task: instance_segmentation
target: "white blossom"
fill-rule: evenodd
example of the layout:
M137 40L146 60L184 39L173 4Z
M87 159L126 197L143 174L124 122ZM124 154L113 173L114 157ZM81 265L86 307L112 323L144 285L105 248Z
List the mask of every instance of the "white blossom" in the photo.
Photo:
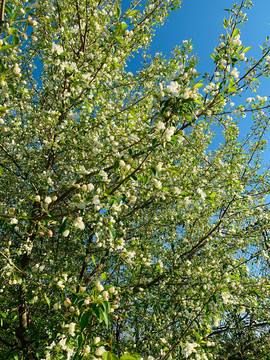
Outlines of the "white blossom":
M198 188L197 191L197 193L201 196L202 200L205 200L206 196L206 195L202 189Z
M92 200L92 203L95 205L99 205L100 203L99 196L97 195L95 195Z
M107 351L106 350L104 346L99 347L97 350L96 348L95 355L100 356L102 356L103 353Z
M135 196L131 196L129 199L130 202L132 203L136 203L137 199Z
M196 352L195 348L199 345L196 343L186 343L182 350L184 357L187 358L193 353Z
M21 74L21 70L18 64L16 63L13 69L13 73L18 76L19 75Z
M65 230L62 235L65 237L69 237L68 236L70 232L69 230Z
M68 327L68 331L71 336L75 336L75 333L76 323L72 322L73 323L70 323Z
M63 47L61 45L54 43L52 43L52 50L53 54L55 52L59 55L61 55L64 51Z
M95 344L95 345L99 343L100 343L101 339L100 337L96 337L95 339L94 337L93 344Z
M234 68L231 72L231 75L236 79L240 78L239 77L240 72L236 69L238 68Z
M90 182L87 186L89 192L90 191L94 190L94 185L91 183Z
M174 81L172 81L169 86L168 84L166 88L165 89L165 91L168 93L172 93L175 97L179 96L179 93L180 87L178 83Z
M167 128L165 132L165 135L166 139L168 142L171 141L171 138L174 133L175 129L175 128L176 127L172 126L168 128Z
M157 130L161 131L165 129L165 127L166 127L164 122L160 121L159 122L155 124Z
M100 284L96 286L98 291L100 291L100 292L104 290L104 289L103 285Z
M157 189L161 189L162 188L162 184L159 180L155 179L153 181L154 185Z
M240 34L237 34L232 41L233 46L234 45L241 46L242 43L240 39Z
M81 230L84 230L85 229L85 225L83 221L82 217L77 217L74 222L73 225Z
M163 165L160 161L156 166L157 173L158 171L159 173L162 169L162 165Z

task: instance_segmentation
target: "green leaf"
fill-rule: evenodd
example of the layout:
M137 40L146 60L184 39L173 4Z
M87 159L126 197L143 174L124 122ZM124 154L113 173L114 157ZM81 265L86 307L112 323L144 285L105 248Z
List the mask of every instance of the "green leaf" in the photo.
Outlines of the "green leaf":
M153 167L151 167L151 169L154 175L156 175L156 169Z
M12 84L8 84L8 87L13 97L15 94L15 89L13 85Z
M131 355L137 359L138 360L140 359L138 358L142 357L137 353L132 353Z
M176 167L168 167L170 168L166 168L166 172L176 173L177 174L181 172L180 168Z
M88 325L89 313L85 312L84 312L81 317L80 322L80 326L83 331L87 326Z
M228 26L228 22L226 18L224 18L223 22L223 26L226 30Z
M238 90L234 87L229 87L228 90L229 92L236 93L237 91Z
M17 34L17 29L14 27L10 27L9 29L9 33L13 35L16 34Z
M59 230L62 235L64 231L65 231L66 225L68 218L66 217L64 217L60 226L60 229Z
M106 279L107 275L104 271L101 275L101 280Z
M120 36L115 36L115 38L119 43L123 43L123 38Z
M101 313L99 307L98 308L97 304L93 304L92 311L95 316L96 316L100 323L102 322Z
M14 46L17 46L19 44L20 40L18 35L16 34L13 35L13 40L12 41Z
M114 166L113 164L115 170L119 168L119 160L118 159L114 162Z
M102 354L102 359L105 360L119 360L118 356L117 356L114 354L108 351Z
M239 277L229 274L228 277L234 280L239 280Z
M142 180L143 184L147 184L146 183L148 179L148 177L144 175L142 175Z
M6 4L5 5L5 11L9 14L7 15L12 16L12 11L10 6Z
M194 86L194 88L199 88L204 86L204 84L200 82L198 84L197 82Z
M45 297L46 303L47 303L49 308L50 308L50 299L46 296L48 295L44 294L44 299Z
M121 22L121 25L120 23L122 30L125 30L128 26L125 22Z
M237 35L238 35L240 31L237 27L233 32L232 34L232 38L233 38Z
M4 46L0 46L0 50L5 50L6 49L13 48L17 45L2 45Z
M115 9L117 17L119 18L121 14L121 9L117 6L115 6Z
M70 54L66 51L65 51L63 52L58 56L65 58L64 57Z
M198 332L195 331L196 342L197 341L199 343L201 338Z
M101 310L100 316L101 320L103 320L107 328L108 328L109 324L109 320L108 313L105 311Z
M5 72L5 67L3 62L0 58L0 72L3 73Z
M252 47L253 46L248 46L250 47L246 47L243 51L243 53L245 53L249 51Z
M77 339L78 343L78 348L81 348L84 340L84 336L82 332L78 337L78 341Z
M129 17L131 17L135 15L140 11L138 10L134 10L130 12L126 15Z
M72 360L81 360L82 359L82 355L80 355L80 351L77 351L72 358Z
M121 360L136 360L138 359L130 354L125 354L121 356L120 359Z

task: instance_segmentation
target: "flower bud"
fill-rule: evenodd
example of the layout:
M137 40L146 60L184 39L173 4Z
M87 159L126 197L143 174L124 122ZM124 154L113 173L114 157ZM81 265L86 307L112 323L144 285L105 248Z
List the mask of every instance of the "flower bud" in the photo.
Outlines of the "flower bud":
M101 341L100 337L96 337L93 342L95 345L99 343Z
M67 307L69 307L71 304L71 300L68 298L66 298L64 302L64 306Z

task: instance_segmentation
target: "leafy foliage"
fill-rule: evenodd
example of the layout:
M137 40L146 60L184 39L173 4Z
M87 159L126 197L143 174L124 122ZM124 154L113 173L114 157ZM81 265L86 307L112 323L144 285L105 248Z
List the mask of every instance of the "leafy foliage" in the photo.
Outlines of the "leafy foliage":
M200 75L196 69L198 60L192 53L190 40L175 48L169 60L158 53L152 58L146 54L157 24L161 24L171 11L180 7L180 0L157 0L132 2L126 11L120 1L68 0L18 1L2 1L4 17L0 21L0 154L0 346L2 359L97 359L101 360L176 359L258 359L269 354L268 326L269 312L268 242L269 212L267 197L269 190L269 171L262 168L261 154L266 147L265 135L269 125L269 103L267 98L256 94L262 76L269 77L270 61L268 40L263 44L261 59L246 58L249 48L242 45L240 27L246 20L244 9L252 7L250 0L234 6L223 23L226 31L211 57L215 65L215 73ZM128 60L141 50L146 60L136 75L127 70ZM250 134L240 137L239 122L246 117L251 120Z

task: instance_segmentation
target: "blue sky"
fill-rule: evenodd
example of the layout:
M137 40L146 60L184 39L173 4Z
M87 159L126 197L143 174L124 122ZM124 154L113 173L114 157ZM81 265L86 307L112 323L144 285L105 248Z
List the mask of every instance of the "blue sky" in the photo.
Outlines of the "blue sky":
M171 52L176 45L180 45L182 41L191 39L194 46L194 52L199 58L199 63L197 70L201 73L213 71L213 62L210 56L219 42L219 35L226 32L223 26L223 18L228 17L228 13L224 9L231 9L236 0L183 0L182 4L180 9L170 14L163 26L158 28L150 49L151 53L161 52L170 58ZM239 27L241 32L241 39L245 47L252 46L251 50L247 53L248 57L252 56L257 59L260 57L261 51L260 47L270 33L270 0L253 0L254 5L247 13L248 20L244 25ZM261 86L257 94L270 97L270 78L266 79L262 77ZM247 133L252 121L248 117L241 122L241 133ZM129 66L132 72L139 68L138 63L139 57L132 61ZM270 163L270 155L268 150L264 155L264 160ZM267 138L270 143L270 134L268 134ZM122 4L125 5L126 1L123 0Z
M200 59L199 70L204 72L211 69L211 62L210 55L215 47L218 43L219 34L226 32L222 24L224 18L228 14L223 10L226 8L231 8L236 1L232 0L183 0L181 8L177 11L170 14L163 27L158 29L151 48L152 53L161 52L169 56L171 51L175 45L181 44L183 40L191 39L194 46L194 50L198 55ZM249 53L256 57L259 55L259 45L265 41L267 35L270 35L270 0L253 0L254 6L247 12L249 21L245 23L245 27L240 27L241 33L241 38L245 46L253 46Z

